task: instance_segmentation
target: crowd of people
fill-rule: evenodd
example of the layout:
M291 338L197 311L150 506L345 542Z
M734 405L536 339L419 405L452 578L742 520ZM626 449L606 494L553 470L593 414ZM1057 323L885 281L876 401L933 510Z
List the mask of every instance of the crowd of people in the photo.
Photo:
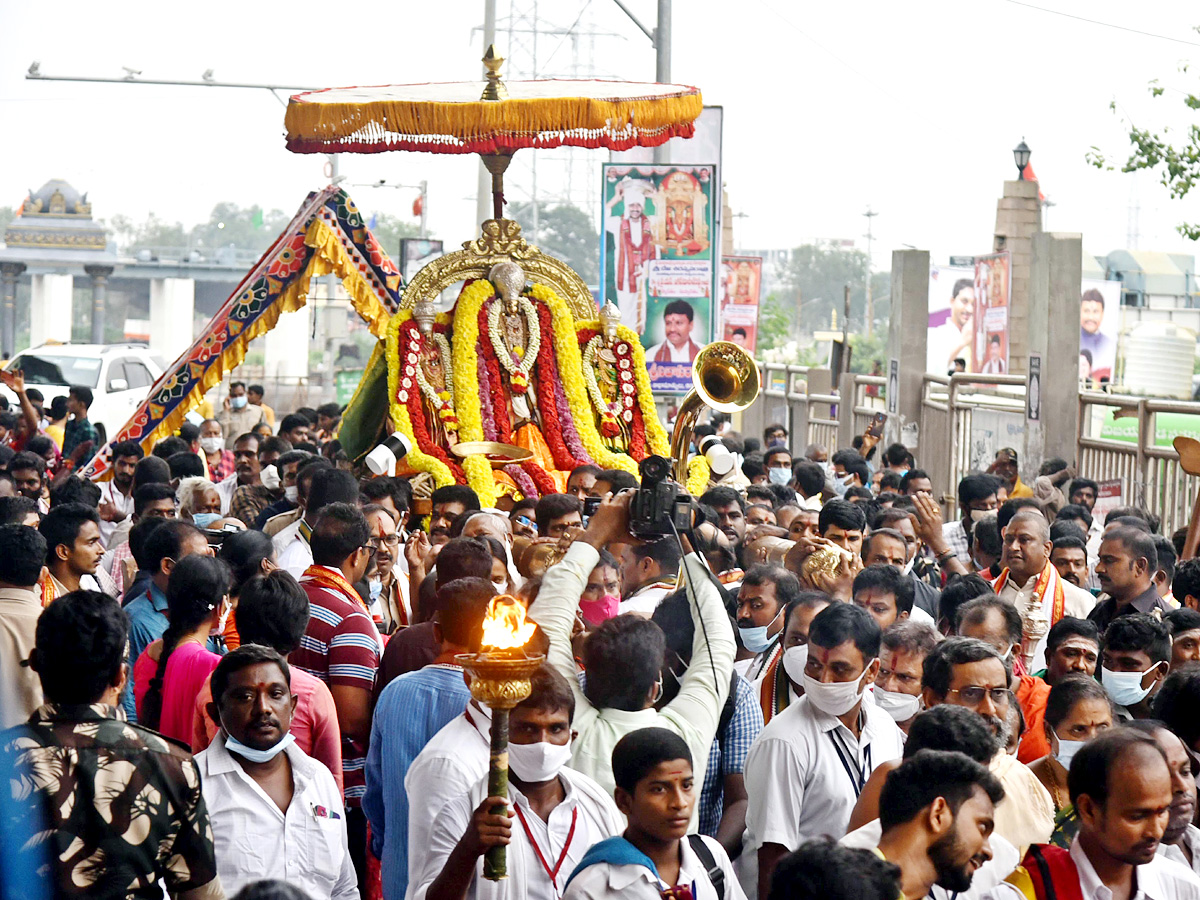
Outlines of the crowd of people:
M698 427L692 443L716 434L738 464L690 504L691 527L653 536L632 473L580 465L556 493L484 510L470 487L359 472L336 440L340 411L334 404L277 417L254 387L233 383L219 413L159 441L148 456L135 442L112 447L112 479L97 486L75 474L97 445L86 389L73 389L60 419L12 373L3 374L21 412L0 414L0 720L2 896L275 900L596 900L621 896L683 900L977 900L1200 900L1197 782L1200 766L1200 560L1182 559L1183 534L1162 535L1154 512L1129 505L1093 517L1099 486L1062 460L1050 460L1026 483L1012 449L958 483L952 521L910 450L864 438L833 453L813 444L794 456L786 426L770 425L760 440L733 432L726 416ZM543 655L527 698L509 713L506 795L490 796L492 710L473 698L460 656L481 650L485 614L501 594L516 598L536 627L525 651ZM506 846L507 877L485 878L485 857Z

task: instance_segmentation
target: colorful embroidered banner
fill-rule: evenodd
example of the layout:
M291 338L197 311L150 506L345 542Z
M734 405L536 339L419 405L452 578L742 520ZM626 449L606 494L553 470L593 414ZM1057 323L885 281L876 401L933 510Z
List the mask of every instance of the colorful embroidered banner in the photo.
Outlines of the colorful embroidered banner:
M111 444L130 440L137 441L148 455L156 442L177 430L187 412L199 405L204 394L244 360L248 342L272 329L281 314L304 307L312 278L332 273L340 277L352 304L376 336L383 339L389 316L400 308L401 274L372 235L349 196L340 188L330 187L310 194L292 221L230 296L199 337L158 379L131 418L80 473L96 481L111 477Z

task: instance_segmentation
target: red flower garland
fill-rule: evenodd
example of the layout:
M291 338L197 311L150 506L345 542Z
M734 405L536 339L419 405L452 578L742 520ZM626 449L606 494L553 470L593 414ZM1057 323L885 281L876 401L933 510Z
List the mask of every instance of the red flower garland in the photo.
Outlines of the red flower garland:
M492 409L497 441L512 443L514 438L508 412L508 404L503 392L503 381L498 360L491 348L490 342L481 336L486 334L487 320L487 304L479 312L481 338L477 345L477 352L483 356L488 384L480 386L481 390L490 392L492 399ZM521 467L531 479L539 494L555 493L559 490L552 478L537 464L531 461L521 463Z
M422 452L438 459L449 467L457 483L466 485L467 481L460 464L434 442L426 424L426 419L420 390L415 385L408 393L407 406L414 436ZM412 340L416 326L414 322L408 321L402 326L401 361L406 358L407 346Z
M553 348L553 334L550 309L542 304L537 306L540 326L543 337L539 348L538 369L538 396L543 424L543 435L549 447L557 468L561 471L570 471L580 464L572 455L563 440L555 393L557 377L557 363Z
M631 425L631 435L627 453L633 459L640 462L647 455L646 448L645 426L640 403L635 402L632 408L633 418ZM595 329L585 328L578 332L579 343L582 350L592 338L598 335L600 331Z

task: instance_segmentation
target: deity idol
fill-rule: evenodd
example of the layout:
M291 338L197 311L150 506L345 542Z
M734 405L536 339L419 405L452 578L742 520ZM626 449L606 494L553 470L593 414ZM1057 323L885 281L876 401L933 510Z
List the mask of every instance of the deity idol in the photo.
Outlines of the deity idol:
M661 249L674 252L682 256L701 253L708 249L709 241L705 208L708 202L698 179L690 173L676 170L664 177L661 184L661 193L664 199L665 213L658 219L656 241Z

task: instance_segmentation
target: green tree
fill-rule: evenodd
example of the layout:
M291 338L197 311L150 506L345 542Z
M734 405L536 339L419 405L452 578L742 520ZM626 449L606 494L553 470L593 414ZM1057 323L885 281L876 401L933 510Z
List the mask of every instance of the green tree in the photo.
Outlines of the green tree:
M395 216L384 213L376 213L372 215L364 214L364 218L369 222L374 218L375 224L371 229L376 239L391 259L399 265L399 247L401 238L411 238L419 236L419 228L416 224Z
M104 224L113 232L113 240L121 252L131 253L138 250L162 247L180 248L188 246L188 236L182 224L178 222L172 223L164 221L151 212L146 220L136 223L126 215L116 214Z
M839 330L842 326L845 286L850 285L850 317L849 330L853 333L864 330L866 301L864 283L868 265L868 255L860 250L804 244L794 250L787 265L780 274L785 287L779 300L796 330L796 335L829 329L833 320L832 312L836 310ZM887 318L890 276L886 273L873 273L871 282L874 301L875 331Z
M232 246L236 249L253 251L259 253L264 252L277 237L290 220L290 216L277 209L267 212L257 205L242 207L232 202L225 201L215 204L207 222L196 225L191 230L191 246L210 255L220 248Z
M1178 141L1167 137L1167 127L1160 134L1152 128L1139 128L1126 119L1131 153L1123 164L1114 162L1098 147L1092 146L1086 155L1088 162L1098 168L1108 171L1120 170L1127 173L1143 170L1154 171L1173 199L1182 199L1195 187L1200 179L1200 120L1195 120L1181 134ZM1171 97L1193 112L1200 111L1200 94L1183 91L1172 91ZM1176 227L1179 233L1191 240L1200 239L1200 222L1183 222ZM1166 95L1166 90L1156 79L1150 82L1148 89L1153 97L1158 98ZM1180 72L1188 72L1188 63L1182 63ZM1112 100L1110 109L1117 112L1117 104Z
M533 228L533 204L511 204L507 213L521 225L525 238L547 253L563 260L589 285L597 285L599 278L599 236L595 224L584 210L570 204L551 205L544 202L538 202L538 228Z

